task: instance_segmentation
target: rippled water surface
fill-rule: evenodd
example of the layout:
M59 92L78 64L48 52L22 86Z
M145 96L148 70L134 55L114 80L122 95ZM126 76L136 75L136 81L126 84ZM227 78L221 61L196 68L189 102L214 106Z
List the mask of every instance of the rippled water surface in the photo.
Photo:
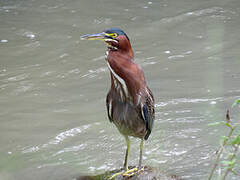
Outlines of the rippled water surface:
M82 174L99 174L122 166L125 149L125 141L114 126L107 120L105 104L105 97L110 85L109 73L104 60L105 45L101 42L87 41L80 41L80 36L87 33L96 33L110 27L120 27L127 33L131 40L135 53L135 60L144 70L148 83L154 94L156 102L156 118L153 133L145 145L144 164L153 166L169 174L175 174L189 180L203 180L207 178L214 159L220 136L226 134L227 130L221 127L208 127L209 123L224 119L226 110L231 107L232 102L240 96L240 0L206 0L202 1L192 0L163 0L145 1L141 0L123 1L101 0L40 0L0 0L0 179L7 180L40 180L44 179L55 180L72 179ZM132 145L130 160L130 165L137 164L139 140L132 139ZM239 109L235 108L230 110L233 121L239 120ZM228 179L239 179L234 175Z

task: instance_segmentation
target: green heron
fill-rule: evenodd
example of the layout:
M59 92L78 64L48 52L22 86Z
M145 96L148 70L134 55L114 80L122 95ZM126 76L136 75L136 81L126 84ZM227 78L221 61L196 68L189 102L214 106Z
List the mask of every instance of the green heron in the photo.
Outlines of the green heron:
M101 33L95 34L88 34L81 37L82 39L91 40L103 40L107 45L107 49L105 58L107 63L108 68L110 71L111 83L111 87L107 95L106 99L107 113L109 120L115 124L121 134L125 137L127 146L124 164L124 168L126 172L120 174L127 175L141 171L142 165L142 157L144 142L148 138L151 133L155 116L154 107L154 100L153 95L146 82L143 70L134 62L134 56L130 41L125 32L118 28L110 28ZM138 167L131 170L128 169L128 164L130 145L129 135L130 136L136 137L141 139L140 148L140 154Z

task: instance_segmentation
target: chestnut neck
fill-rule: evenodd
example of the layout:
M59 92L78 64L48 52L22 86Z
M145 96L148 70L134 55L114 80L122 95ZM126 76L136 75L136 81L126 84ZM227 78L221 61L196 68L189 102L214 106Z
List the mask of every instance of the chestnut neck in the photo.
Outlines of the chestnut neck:
M122 55L123 54L129 56L130 59L133 59L134 55L131 44L129 40L126 36L122 35L121 35L117 37L118 43L119 44L114 45L118 48L117 49L116 51L120 51Z

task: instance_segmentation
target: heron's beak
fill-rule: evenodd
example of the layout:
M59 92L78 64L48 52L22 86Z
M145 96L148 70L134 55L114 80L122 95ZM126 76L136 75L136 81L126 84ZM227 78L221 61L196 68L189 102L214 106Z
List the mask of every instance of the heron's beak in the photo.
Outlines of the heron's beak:
M81 36L81 40L105 40L106 38L104 31L103 33L92 34L88 34Z

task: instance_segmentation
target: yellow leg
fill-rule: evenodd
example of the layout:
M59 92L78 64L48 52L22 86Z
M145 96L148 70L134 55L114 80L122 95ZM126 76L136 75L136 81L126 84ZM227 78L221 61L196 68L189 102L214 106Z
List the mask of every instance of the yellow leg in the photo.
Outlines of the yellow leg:
M144 145L144 141L145 140L141 139L140 148L140 153L139 162L138 169L140 170L141 169L142 161L142 157Z
M138 167L136 167L132 169L129 170L128 167L128 163L130 147L130 141L127 135L125 138L126 139L127 147L125 158L124 166L125 170L125 172L121 172L113 174L109 179L109 180L113 180L116 176L123 175L121 176L126 176L130 177L133 176L142 171L144 171L144 169L145 168L141 167L142 163L142 157L144 145L144 141L142 138L140 145L140 154Z
M116 176L122 175L129 171L128 167L128 163L130 148L130 141L128 137L129 136L125 136L127 147L125 156L124 167L125 171L123 172L119 172L112 175L109 179L110 180L114 179Z
M139 162L138 167L128 170L122 174L122 176L126 176L130 177L133 176L142 171L144 171L144 167L142 167L142 157L144 145L144 141L145 140L141 139L140 147L140 151Z
M125 136L127 147L125 157L124 168L127 172L128 170L128 163L130 148L130 141L128 137L129 136Z

